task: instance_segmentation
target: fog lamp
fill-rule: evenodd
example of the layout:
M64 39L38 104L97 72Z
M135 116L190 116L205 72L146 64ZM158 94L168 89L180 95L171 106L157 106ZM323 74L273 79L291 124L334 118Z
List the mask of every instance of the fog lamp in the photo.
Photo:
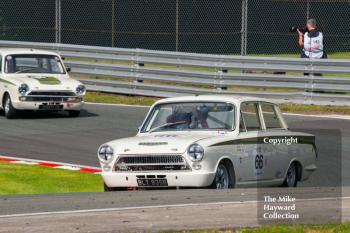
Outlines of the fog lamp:
M106 173L107 172L111 170L111 167L107 165L103 167L103 169Z
M193 167L195 170L200 170L201 169L201 165L199 164L194 164Z

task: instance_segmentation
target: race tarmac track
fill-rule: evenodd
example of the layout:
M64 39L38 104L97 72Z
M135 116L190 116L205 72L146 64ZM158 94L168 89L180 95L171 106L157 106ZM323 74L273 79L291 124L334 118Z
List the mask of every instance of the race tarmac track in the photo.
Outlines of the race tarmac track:
M270 188L258 188L223 190L174 190L152 191L115 192L111 193L88 193L53 195L0 196L0 233L12 233L23 232L30 233L49 232L53 233L66 232L147 232L199 229L229 229L243 227L252 227L267 224L276 224L280 223L293 224L312 224L339 223L350 220L350 188L324 188L296 188L292 189ZM280 213L290 214L287 220L279 219L265 213L273 213L273 211L264 210L267 196L280 197L288 196L295 199L295 201L277 205L295 205L295 210L289 211L276 211Z
M201 189L121 192L105 193L87 193L67 194L0 196L0 232L53 232L108 232L153 231L193 229L252 227L266 223L261 214L261 204L266 195L288 195L296 198L295 203L300 219L291 223L337 223L350 220L350 179L349 171L350 161L350 120L299 116L286 116L290 129L316 134L319 155L317 162L318 169L307 182L303 182L296 189L264 188L234 189L225 191ZM99 145L110 140L134 135L148 110L144 107L119 106L88 104L80 118L69 118L62 114L27 114L18 119L10 120L0 117L0 155L94 166L98 166L96 151ZM274 221L267 224L280 222Z
M97 148L102 144L111 140L135 135L138 127L142 122L148 110L148 107L138 107L92 104L87 104L80 118L68 118L64 113L40 114L27 114L18 119L8 120L0 115L0 155L25 158L94 166L99 166L96 155ZM300 185L305 186L337 186L350 184L350 171L346 168L350 167L350 120L299 116L286 116L289 127L294 130L316 134L316 141L319 155L317 163L318 169L312 176L310 180Z

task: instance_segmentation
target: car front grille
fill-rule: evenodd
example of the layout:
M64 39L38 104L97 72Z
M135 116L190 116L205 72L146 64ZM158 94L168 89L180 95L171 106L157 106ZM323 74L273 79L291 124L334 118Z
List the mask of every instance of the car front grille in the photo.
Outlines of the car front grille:
M68 99L68 97L53 97L49 96L47 97L39 96L41 97L33 96L35 97L30 96L28 97L26 97L26 101L43 102L66 102Z
M81 97L77 97L75 93L70 91L54 91L50 92L46 91L32 91L26 96L24 101L43 102L66 102L70 100L74 102L80 101L82 100Z
M33 91L28 94L28 95L33 96L76 96L76 94L74 92L70 91L51 91L53 92L49 91Z
M137 155L131 156L123 156L119 158L115 165L115 171L154 171L175 170L188 170L189 168L184 158L180 155L145 155L141 156Z

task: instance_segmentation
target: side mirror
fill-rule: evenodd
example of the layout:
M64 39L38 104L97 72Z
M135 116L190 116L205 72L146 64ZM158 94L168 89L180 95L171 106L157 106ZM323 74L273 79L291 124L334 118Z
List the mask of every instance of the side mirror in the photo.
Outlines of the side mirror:
M69 67L67 67L66 70L67 72L71 72L71 68Z

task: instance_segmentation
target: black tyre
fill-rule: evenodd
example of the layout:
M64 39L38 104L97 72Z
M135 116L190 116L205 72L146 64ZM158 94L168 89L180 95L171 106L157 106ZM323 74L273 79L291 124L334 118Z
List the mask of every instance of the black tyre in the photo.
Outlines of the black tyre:
M226 189L231 188L235 185L233 185L232 175L230 175L230 172L228 166L224 163L222 162L218 165L217 170L215 176L215 177L211 186L211 188L216 189Z
M3 107L5 116L7 119L11 119L15 118L17 114L17 110L13 107L11 99L9 95L6 95L3 102Z
M128 188L120 187L108 187L104 182L104 192L120 191L126 191L127 189Z
M76 111L72 110L70 111L68 111L69 117L78 117L80 115L80 111Z
M288 169L285 180L284 181L282 185L282 187L296 187L297 185L298 180L297 175L297 167L295 163L292 163Z

